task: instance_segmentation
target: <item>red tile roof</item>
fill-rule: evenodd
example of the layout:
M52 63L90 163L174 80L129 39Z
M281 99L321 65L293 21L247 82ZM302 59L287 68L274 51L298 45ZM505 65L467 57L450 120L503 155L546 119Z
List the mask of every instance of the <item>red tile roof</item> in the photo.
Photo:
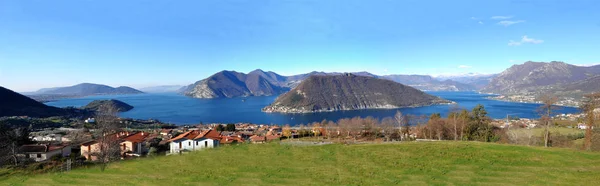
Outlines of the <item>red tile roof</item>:
M132 142L139 143L143 142L147 139L146 138L151 134L147 132L139 132L128 136L124 138L123 139L123 140Z
M282 137L279 135L267 135L266 138L266 140L270 141L273 140L279 139Z
M216 140L220 140L221 138L221 136L219 132L214 130L207 130L202 132L195 130L191 131L189 131L174 138L168 141L170 141L170 142L185 138L192 140L203 138L206 138Z
M220 141L221 144L229 144L235 142L239 143L243 143L244 141L243 139L236 136L223 136Z
M251 141L258 142L264 141L266 140L264 136L253 135L255 136L251 136L250 139Z
M200 132L196 130L193 130L186 132L177 136L178 137L173 138L170 140L169 140L170 142L185 138L188 139L192 139L197 136Z
M218 131L214 130L209 130L205 131L200 135L193 139L204 138L206 138L215 140L219 140L221 139L221 135Z
M124 140L122 139L126 138L132 134L129 132L118 132L113 134L107 135L107 140ZM82 144L80 145L85 146L89 146L98 143L97 139L92 141L89 141Z

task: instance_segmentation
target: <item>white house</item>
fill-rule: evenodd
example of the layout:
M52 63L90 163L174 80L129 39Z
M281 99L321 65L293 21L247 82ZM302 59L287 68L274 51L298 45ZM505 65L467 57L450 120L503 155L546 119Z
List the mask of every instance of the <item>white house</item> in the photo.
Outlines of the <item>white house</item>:
M83 121L86 123L95 123L95 118L89 118Z
M133 134L127 136L127 137L123 138L123 142L120 143L121 147L122 153L125 153L127 155L140 156L147 153L149 151L149 147L147 146L145 142L150 138L150 133L144 132L140 132Z
M182 134L170 140L169 139L170 145L170 153L173 154L180 153L186 151L192 151L199 150L207 148L214 148L219 146L220 144L219 142L221 137L219 132L212 130L203 131L203 132L197 130L193 130Z
M71 151L71 146L67 145L24 145L20 147L20 149L21 155L34 160L37 162L44 161L48 160L55 156L58 156L67 157L70 155Z
M580 129L586 129L589 127L585 124L580 123L580 125L579 123L577 128ZM591 128L594 129L594 127Z

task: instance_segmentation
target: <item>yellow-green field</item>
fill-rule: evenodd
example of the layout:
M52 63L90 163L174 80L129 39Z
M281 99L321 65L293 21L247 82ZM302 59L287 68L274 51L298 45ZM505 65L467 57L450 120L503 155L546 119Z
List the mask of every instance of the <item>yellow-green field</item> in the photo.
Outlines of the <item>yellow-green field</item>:
M398 144L382 144L302 146L281 145L277 143L254 145L244 145L225 147L187 154L143 159L114 163L103 173L98 168L80 169L65 173L56 173L28 176L8 176L0 177L0 184L5 185L183 185L415 185L587 185L600 185L600 153L584 152L566 149L531 147L472 142L413 142Z

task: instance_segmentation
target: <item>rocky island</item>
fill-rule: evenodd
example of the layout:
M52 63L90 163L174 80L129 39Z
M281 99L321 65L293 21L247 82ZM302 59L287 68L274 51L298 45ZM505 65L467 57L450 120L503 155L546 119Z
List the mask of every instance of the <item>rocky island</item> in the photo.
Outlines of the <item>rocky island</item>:
M431 105L436 104L447 104L453 102L430 95L411 87L388 80L371 77L359 76L348 73L347 74L332 76L312 76L302 82L295 88L280 96L270 105L262 109L265 112L298 113L326 112L331 111L347 110L370 109L388 109L406 107L414 107Z

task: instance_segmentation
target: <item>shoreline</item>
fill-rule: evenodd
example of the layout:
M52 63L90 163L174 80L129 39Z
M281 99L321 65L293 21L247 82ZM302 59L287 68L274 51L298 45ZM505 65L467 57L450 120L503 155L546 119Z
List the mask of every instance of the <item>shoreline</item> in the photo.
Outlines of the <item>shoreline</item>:
M436 103L424 105L403 106L401 107L397 106L393 106L389 107L388 106L382 107L370 107L366 108L350 109L341 109L327 110L323 109L319 110L300 110L293 108L287 108L285 109L294 110L299 110L297 111L270 111L266 110L267 108L268 107L272 110L272 106L268 106L267 107L261 109L261 112L268 113L292 114L307 114L316 113L331 112L346 111L367 110L388 110L392 109L409 108L414 108L431 106L438 105L448 105L457 104L456 102L452 101L449 103Z
M543 103L528 101L517 101L508 99L496 98L492 96L486 96L485 99L497 101L513 103L518 103L535 104L542 105ZM555 104L554 106L566 107L573 108L579 108L579 106L570 105L562 104ZM500 96L502 96L501 94Z

